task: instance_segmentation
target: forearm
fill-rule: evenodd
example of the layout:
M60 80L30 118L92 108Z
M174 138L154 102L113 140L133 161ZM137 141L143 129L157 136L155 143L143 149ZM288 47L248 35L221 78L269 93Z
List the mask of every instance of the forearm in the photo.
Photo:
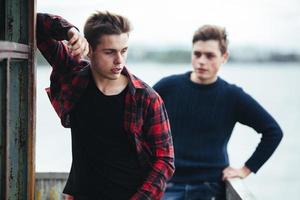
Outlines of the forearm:
M64 19L59 16L49 14L39 13L37 15L37 40L38 42L42 40L49 39L53 39L59 41L68 39L68 30L73 27L75 26L73 25Z
M269 158L273 153L279 144L281 140L283 135L282 131L280 127L276 121L262 106L249 95L243 92L240 92L238 97L237 110L238 121L245 125L251 127L258 133L262 135L260 142L252 155L245 164L252 172L256 173L259 169Z
M274 128L262 134L262 136L261 140L256 149L249 159L247 161L245 164L252 172L256 173L260 168L271 156L274 152L278 146L283 136L281 129L278 127L274 127Z
M71 68L73 62L67 47L61 40L68 39L68 32L73 26L65 20L57 16L46 14L37 14L37 46L41 52L44 57L48 62L55 70L65 68L63 69Z
M144 125L145 135L145 149L150 147L151 153L151 158L148 159L151 163L150 170L148 174L145 178L143 183L140 187L135 195L130 199L132 200L149 199L154 200L158 200L161 198L166 187L166 183L172 176L174 172L174 150L169 121L165 107L162 100L158 95L156 98L153 98L149 106L149 110L146 117Z
M140 187L137 192L130 200L158 200L161 198L166 187L166 182L170 179L173 174L174 170L173 162L173 158L167 158L165 159L161 159L153 163L153 167L152 167L150 172L143 183Z

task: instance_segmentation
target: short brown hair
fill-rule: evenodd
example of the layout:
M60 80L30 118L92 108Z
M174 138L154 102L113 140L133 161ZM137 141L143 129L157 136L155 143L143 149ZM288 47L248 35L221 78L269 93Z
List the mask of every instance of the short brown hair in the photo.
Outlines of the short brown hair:
M84 26L84 34L86 39L93 49L95 49L99 42L99 38L103 35L109 35L116 34L129 33L132 29L131 25L128 19L127 18L120 15L109 13L108 11L104 12L98 11L97 12L91 15L87 20Z
M211 40L217 40L219 43L220 50L222 54L226 53L227 52L228 44L227 34L225 28L223 27L218 26L214 25L205 25L201 27L194 33L193 40L193 44L200 40L204 41Z

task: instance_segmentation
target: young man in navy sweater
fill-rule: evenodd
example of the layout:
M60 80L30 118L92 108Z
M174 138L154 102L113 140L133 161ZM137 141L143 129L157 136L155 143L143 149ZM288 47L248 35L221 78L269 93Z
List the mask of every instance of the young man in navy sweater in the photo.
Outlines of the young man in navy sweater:
M225 199L225 193L224 180L236 177L245 178L252 172L256 173L272 154L282 139L282 132L278 124L268 112L256 101L239 87L229 83L224 80L217 75L221 65L227 61L228 57L228 53L227 49L228 43L227 36L224 28L211 25L206 25L198 29L195 33L193 38L192 59L193 70L184 74L169 76L159 81L154 87L164 100L170 120L175 152L175 164L176 170L174 175L169 183L163 199L167 200L194 199L200 200L217 199ZM261 139L255 151L245 163L243 167L236 169L232 168L229 164L227 149L227 145L236 122L249 126L262 135Z

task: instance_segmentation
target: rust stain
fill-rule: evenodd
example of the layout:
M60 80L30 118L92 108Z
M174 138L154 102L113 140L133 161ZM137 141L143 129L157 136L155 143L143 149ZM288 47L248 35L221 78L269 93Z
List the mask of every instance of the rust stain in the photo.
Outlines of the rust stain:
M39 190L36 194L36 200L42 200L42 192L40 191Z
M13 31L13 25L14 21L12 17L11 17L9 18L8 19L8 24L7 22L8 26L8 31L11 32Z

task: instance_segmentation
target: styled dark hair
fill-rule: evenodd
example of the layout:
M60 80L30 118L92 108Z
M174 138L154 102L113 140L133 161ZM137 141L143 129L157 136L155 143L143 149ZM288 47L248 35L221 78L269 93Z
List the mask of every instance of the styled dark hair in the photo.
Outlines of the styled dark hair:
M227 52L228 44L229 42L227 38L227 34L225 28L223 27L218 26L214 25L205 25L201 27L194 33L193 40L193 44L197 42L198 41L217 40L219 43L220 50L222 54L226 53Z
M98 11L97 12L91 15L87 20L84 26L84 35L88 42L94 50L98 44L99 44L101 36L104 35L120 34L125 33L129 33L132 29L131 25L128 19L127 18L120 15L109 13L108 11L104 12Z

